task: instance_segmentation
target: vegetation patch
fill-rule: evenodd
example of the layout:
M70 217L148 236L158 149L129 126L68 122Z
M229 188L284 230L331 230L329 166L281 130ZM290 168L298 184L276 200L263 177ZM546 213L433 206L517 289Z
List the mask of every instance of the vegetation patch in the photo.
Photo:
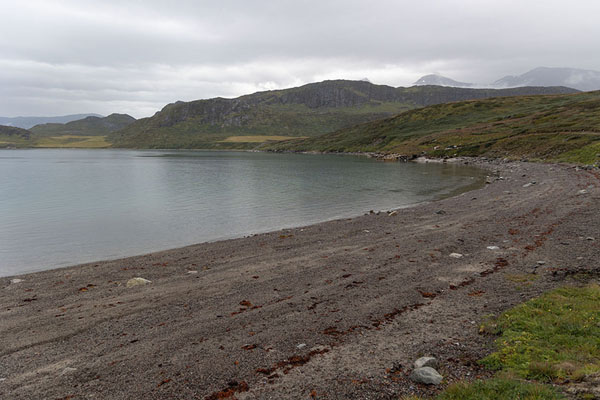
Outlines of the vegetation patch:
M564 397L556 392L553 388L546 385L524 382L512 379L497 378L486 380L480 380L470 383L461 383L449 386L445 391L436 398L436 400L540 400L551 400L564 399Z
M583 380L586 376L600 373L600 285L592 285L582 288L561 288L529 301L510 310L500 316L497 320L487 322L487 326L483 326L481 330L500 334L497 340L498 350L482 360L483 364L492 369L508 371L522 378L531 379L548 382L568 379L576 381Z
M39 138L39 139L35 141L34 147L53 148L104 148L109 147L112 145L106 141L106 136L89 136L67 135L60 136Z
M271 136L265 135L249 135L247 136L232 136L228 137L221 142L244 143L262 143L270 141L277 141L293 139L299 139L303 137L276 136L276 135Z

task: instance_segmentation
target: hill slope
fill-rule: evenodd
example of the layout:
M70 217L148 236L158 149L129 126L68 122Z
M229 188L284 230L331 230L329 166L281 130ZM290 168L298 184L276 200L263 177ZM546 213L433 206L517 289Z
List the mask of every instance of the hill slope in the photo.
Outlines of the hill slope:
M292 140L272 145L264 149L295 151L372 152L383 152L413 155L426 154L432 156L464 156L523 157L587 163L597 163L600 158L600 92L588 92L571 95L539 96L526 96L468 101L437 105L406 112L391 118L370 122L317 137L300 140Z
M107 135L110 133L123 128L136 121L134 118L126 114L112 114L106 117L89 116L79 120L69 122L65 124L57 123L50 123L37 125L30 129L37 137L63 135L96 136Z
M30 141L31 133L30 131L20 128L10 126L6 126L0 125L0 148L7 147L20 147L27 144Z
M0 117L0 125L3 125L17 127L25 129L29 129L36 125L50 123L67 123L73 121L82 119L91 116L102 117L98 114L75 114L72 115L49 117L25 116L27 117Z
M528 94L570 93L575 91L568 88L519 88L499 90L489 89L469 89L433 86L417 86L409 88L395 88L383 85L375 85L366 81L352 81L338 80L310 84L290 89L261 92L232 99L219 98L169 104L152 117L139 120L127 127L110 135L108 139L114 147L145 148L253 148L257 142L288 137L311 137L334 131L341 128L394 115L400 112L429 105L461 100Z

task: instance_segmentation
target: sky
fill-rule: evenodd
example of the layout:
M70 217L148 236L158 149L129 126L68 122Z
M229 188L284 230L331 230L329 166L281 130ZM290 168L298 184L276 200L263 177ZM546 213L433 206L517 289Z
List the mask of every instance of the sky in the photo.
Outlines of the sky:
M408 87L424 74L437 73L463 82L490 83L506 75L517 75L539 66L580 68L600 70L599 25L600 2L596 0L500 0L310 0L240 0L196 1L114 0L0 0L0 116L49 116L82 113L127 113L137 118L151 116L168 103L216 97L234 97L262 90L285 88L328 79L368 79L373 83Z

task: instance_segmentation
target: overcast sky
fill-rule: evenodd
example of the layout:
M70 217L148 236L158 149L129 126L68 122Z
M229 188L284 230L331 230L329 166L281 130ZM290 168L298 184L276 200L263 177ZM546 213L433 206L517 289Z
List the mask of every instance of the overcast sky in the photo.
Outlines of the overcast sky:
M0 116L55 115L93 112L107 115L113 112L125 112L138 118L151 115L169 102L222 96L232 97L260 90L289 87L327 79L368 79L375 83L407 87L425 73L438 73L460 81L487 83L509 74L520 74L538 66L560 66L600 70L600 0L381 0L313 0L164 1L88 0L0 0Z

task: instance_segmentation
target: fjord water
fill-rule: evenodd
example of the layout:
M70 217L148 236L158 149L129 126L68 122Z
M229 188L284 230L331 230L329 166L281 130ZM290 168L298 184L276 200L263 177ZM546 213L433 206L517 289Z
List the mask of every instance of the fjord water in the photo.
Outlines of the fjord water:
M370 210L388 210L438 198L482 184L482 170L458 165L402 163L384 163L356 156L251 153L245 152L92 150L37 149L33 150L0 150L0 277L103 259L110 259L203 242L304 225L336 218L355 216Z

